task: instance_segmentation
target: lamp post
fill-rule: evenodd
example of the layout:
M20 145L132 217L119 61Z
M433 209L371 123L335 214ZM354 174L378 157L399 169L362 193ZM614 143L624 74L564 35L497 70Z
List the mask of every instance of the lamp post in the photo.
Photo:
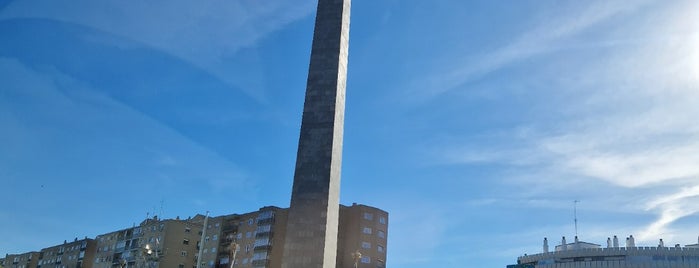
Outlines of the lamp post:
M362 254L358 251L360 250L356 250L352 255L354 262L354 268L356 268L358 267L358 263L362 256Z
M233 268L234 266L237 253L239 246L236 242L232 242L228 248L230 256L231 256L231 261L230 268Z
M147 267L145 266L149 267L151 266L149 261L151 261L153 260L152 255L154 252L150 246L150 244L146 244L142 249L142 253L144 265L142 266ZM156 257L155 257L157 260L157 253L156 251Z

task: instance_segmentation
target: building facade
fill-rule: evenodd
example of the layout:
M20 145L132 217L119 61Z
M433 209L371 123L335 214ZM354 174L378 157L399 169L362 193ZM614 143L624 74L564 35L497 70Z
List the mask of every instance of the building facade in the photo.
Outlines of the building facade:
M202 225L195 219L182 220L178 219L172 219L162 220L155 217L144 221L138 226L96 236L97 246L93 267L100 268L125 267L160 267L185 268L195 267L199 241L202 229Z
M81 240L76 239L72 242L63 241L65 242L62 244L42 249L39 253L39 258L36 268L92 268L93 261L96 250L96 244L95 240L86 238Z
M230 267L231 261L235 261L235 267L280 267L285 233L285 226L288 210L271 206L261 208L257 211L243 214L234 214L215 217L209 219L204 241L204 249L202 253L202 267ZM237 244L237 251L233 251Z
M0 264L4 268L118 268L122 267L155 268L194 268L199 261L202 268L230 268L234 261L236 268L281 268L283 257L289 208L267 206L252 212L211 217L199 215L183 220L178 218L164 220L154 217L142 221L139 225L99 235L94 239L76 240L45 248L38 252L6 255ZM336 268L352 268L356 260L359 268L386 268L386 261L388 230L388 213L378 208L354 203L350 206L340 205L336 260ZM361 258L357 258L357 252L361 253Z
M288 215L288 209L269 206L250 213L227 215L209 218L204 240L204 249L202 253L202 267L213 268L228 268L233 260L236 268L282 268L283 251ZM356 260L359 268L383 268L386 264L386 260L388 229L388 213L380 209L355 203L351 206L341 205L339 211L338 242L336 256L336 268L347 268L354 267L355 257L352 253L361 252L361 257ZM238 250L233 254L233 245L238 245Z
M628 267L651 268L659 267L666 268L699 268L699 245L687 245L683 247L678 244L670 247L666 246L661 238L658 245L650 247L644 246L636 246L632 235L626 239L625 246L620 246L616 237L608 239L606 248L596 244L577 241L570 243L565 243L565 237L560 245L555 247L555 251L548 252L547 241L545 240L543 253L522 256L518 258L516 265L507 265L508 268L603 268L611 267L622 268Z
M380 209L355 203L351 206L340 205L340 219L338 241L337 261L336 268L349 268L354 267L355 257L357 257L358 267L375 268L382 268L386 267L387 242L388 228L388 213ZM357 250L361 255L361 257L357 256Z
M28 253L14 254L7 254L5 257L5 263L4 267L9 268L33 268L37 267L39 256L39 252L26 252Z

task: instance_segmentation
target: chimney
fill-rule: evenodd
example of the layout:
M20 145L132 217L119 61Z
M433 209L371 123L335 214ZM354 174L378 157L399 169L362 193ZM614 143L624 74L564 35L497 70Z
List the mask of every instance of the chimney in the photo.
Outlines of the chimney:
M574 238L574 249L578 249L580 248L578 236L576 235Z
M664 248L664 243L662 237L660 240L659 238L659 243L658 247L662 248L663 246Z
M612 242L610 237L608 237L607 240L607 248L611 248L612 246Z
M567 250L567 244L565 236L564 237L563 235L561 244L562 246L562 250Z
M631 236L630 234L629 239L630 247L635 247L635 240L632 234Z
M619 243L618 239L616 235L614 235L613 238L613 246L614 248L618 248L619 247Z
M545 253L549 253L549 247L548 242L546 237L545 236L543 243L543 252Z

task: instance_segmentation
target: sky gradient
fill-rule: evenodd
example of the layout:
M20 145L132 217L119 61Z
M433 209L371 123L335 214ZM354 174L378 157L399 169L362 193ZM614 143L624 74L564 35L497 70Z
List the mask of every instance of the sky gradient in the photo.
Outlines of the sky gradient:
M501 267L516 262L517 255L539 253L544 236L556 245L562 236L574 237L573 200L577 202L579 236L585 241L602 244L612 235L637 237L637 245L654 246L661 237L667 245L697 243L699 213L699 2L690 0L587 1L355 0L352 4L341 197L342 204L362 203L389 211L388 267ZM0 2L0 190L0 255L37 250L77 237L94 236L130 226L155 213L167 218L185 217L208 211L213 215L248 212L269 204L288 208L302 110L316 3L308 0L159 1L19 0Z

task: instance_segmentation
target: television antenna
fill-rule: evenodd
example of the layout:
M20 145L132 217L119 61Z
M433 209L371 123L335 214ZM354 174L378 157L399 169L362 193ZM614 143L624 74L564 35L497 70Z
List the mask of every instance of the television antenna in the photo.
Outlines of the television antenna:
M574 220L575 234L576 238L578 235L577 214L577 203L581 202L578 200L574 200Z

